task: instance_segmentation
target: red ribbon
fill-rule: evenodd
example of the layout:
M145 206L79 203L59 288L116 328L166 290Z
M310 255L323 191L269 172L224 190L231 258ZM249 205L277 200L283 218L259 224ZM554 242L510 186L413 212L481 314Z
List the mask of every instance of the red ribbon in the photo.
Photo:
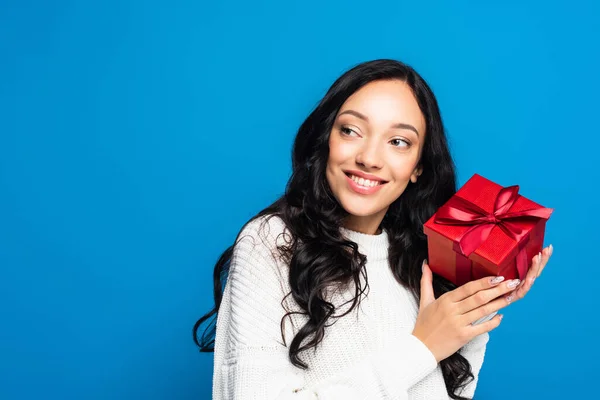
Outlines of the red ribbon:
M494 227L498 226L507 235L518 243L529 233L513 221L522 221L528 219L548 219L554 210L550 208L535 208L514 212L508 212L518 198L519 186L515 185L501 189L495 200L494 211L490 213L473 203L458 196L454 196L436 212L434 222L447 225L464 225L472 227L455 239L455 250L467 257L481 245L488 237ZM520 254L525 251L525 246L521 246L520 250L517 256L517 267L520 274L527 270L527 258L525 254Z

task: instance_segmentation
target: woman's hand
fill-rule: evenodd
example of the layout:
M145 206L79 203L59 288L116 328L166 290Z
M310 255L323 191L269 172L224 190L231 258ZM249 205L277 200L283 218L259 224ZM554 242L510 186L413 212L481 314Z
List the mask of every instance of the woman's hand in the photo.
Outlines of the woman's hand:
M507 302L512 303L523 298L531 288L536 278L540 276L553 252L553 246L551 245L542 250L538 255L534 256L532 260L532 265L525 278L513 292L507 295Z
M523 297L527 293L536 277L540 275L552 253L552 246L548 246L532 260L532 265L522 285L519 279L503 282L503 277L488 277L470 282L444 294L435 300L432 284L432 273L426 262L423 263L423 275L421 281L421 295L419 313L412 334L422 341L434 355L438 362L453 354L476 336L492 330L499 326L502 316L498 314L488 321L472 326L473 322L502 308Z

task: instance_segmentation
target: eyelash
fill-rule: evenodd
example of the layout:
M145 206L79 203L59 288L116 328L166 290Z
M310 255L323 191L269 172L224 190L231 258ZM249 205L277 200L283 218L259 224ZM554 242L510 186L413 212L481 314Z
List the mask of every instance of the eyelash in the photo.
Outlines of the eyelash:
M392 139L392 141L400 141L405 143L407 148L410 147L411 143L403 139L401 139L395 138L397 139ZM396 147L401 147L399 146L393 146Z
M355 131L349 128L345 127L341 127L340 130L341 131L343 135L348 136L353 132L356 133ZM396 139L392 139L392 141L400 141L405 143L407 148L410 147L411 143L403 139L395 138ZM402 147L400 146L393 146L396 147Z
M345 127L341 127L340 130L344 135L348 136L350 135L350 131L351 132L357 133L355 131L349 128Z

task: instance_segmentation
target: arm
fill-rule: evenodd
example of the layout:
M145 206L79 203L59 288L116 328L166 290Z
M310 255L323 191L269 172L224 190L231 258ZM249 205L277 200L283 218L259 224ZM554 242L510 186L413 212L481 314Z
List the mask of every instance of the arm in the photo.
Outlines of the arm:
M213 398L217 400L224 399L259 399L263 400L286 399L295 400L320 399L377 399L393 393L393 398L402 398L410 386L422 379L436 368L437 364L434 356L424 344L413 335L400 336L394 346L379 353L372 354L358 364L347 366L334 376L323 381L314 387L307 386L304 376L304 371L292 365L288 357L288 348L283 345L281 334L281 318L285 313L280 303L288 290L286 272L281 272L283 268L271 257L270 240L261 240L257 233L250 230L248 239L243 239L236 245L230 266L230 273L219 312L215 350L215 367L213 381ZM293 337L286 336L287 344Z
M469 398L473 398L484 359L487 344L489 340L489 333L485 333L477 336L460 349L460 354L464 356L469 362L475 379L466 385L459 394Z

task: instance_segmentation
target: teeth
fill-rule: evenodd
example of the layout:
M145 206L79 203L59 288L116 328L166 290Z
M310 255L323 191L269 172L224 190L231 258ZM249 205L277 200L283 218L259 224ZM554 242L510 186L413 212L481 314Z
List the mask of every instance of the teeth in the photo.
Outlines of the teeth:
M373 181L355 176L353 175L351 175L351 179L357 183L361 186L368 187L373 187L378 185L381 183L378 181Z

